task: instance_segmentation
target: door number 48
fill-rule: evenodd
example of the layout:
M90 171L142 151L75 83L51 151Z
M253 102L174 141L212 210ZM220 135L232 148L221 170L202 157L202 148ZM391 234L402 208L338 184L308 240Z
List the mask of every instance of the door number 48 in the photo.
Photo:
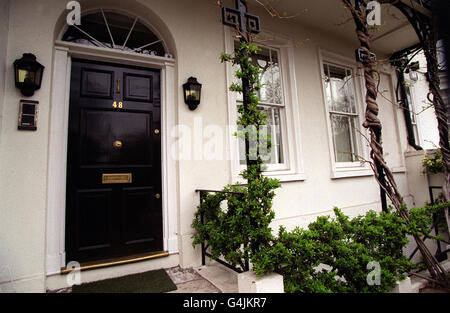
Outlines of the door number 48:
M123 102L118 102L114 101L112 105L114 109L115 108L121 108L119 109L123 108Z

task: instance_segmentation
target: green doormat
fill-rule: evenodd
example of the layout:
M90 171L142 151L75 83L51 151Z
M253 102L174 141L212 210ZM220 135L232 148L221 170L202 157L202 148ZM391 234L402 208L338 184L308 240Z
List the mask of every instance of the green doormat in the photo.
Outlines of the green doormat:
M72 293L161 293L176 290L177 288L168 275L165 270L161 269L162 270L157 270L110 279L78 285L74 285L72 288Z

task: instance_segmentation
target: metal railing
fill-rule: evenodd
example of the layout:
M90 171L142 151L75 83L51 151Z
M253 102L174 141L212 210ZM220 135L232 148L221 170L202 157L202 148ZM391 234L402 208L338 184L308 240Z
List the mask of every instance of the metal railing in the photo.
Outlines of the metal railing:
M450 249L445 249L447 250L442 251L441 245L441 241L436 239L436 243L437 247L435 255L436 259L440 262L447 259L447 253ZM435 201L433 191L435 189L442 189L442 186L429 186L429 193L431 206L435 204ZM433 215L433 223L431 227L431 229L435 231L435 235L438 235L438 224L439 222L435 213ZM417 246L413 251L409 257L409 260L413 260L412 259L419 249ZM422 240L424 241L429 238L423 237ZM450 244L450 243L444 240L442 242L447 243L445 244ZM450 208L444 208L448 210Z
M240 265L240 268L228 263L220 258L215 258L207 251L209 247L206 242L202 242L201 245L202 261L202 265L206 265L206 256L213 260L217 262L238 273L249 271L249 262L248 257L245 257L243 264ZM204 202L206 197L208 193L219 193L226 194L245 195L241 192L223 191L213 190L199 189L195 191L200 193L200 205ZM204 223L204 216L202 211L200 215L200 220L203 225ZM243 243L244 249L247 247L245 243Z

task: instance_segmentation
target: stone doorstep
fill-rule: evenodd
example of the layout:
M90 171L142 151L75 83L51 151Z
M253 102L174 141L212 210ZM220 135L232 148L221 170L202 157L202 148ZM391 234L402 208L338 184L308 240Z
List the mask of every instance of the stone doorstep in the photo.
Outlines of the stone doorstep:
M168 293L220 293L221 291L213 284L207 280L197 273L197 271L191 268L187 268L183 269L178 266L176 267L165 269L165 270L176 286L177 290L172 291Z
M265 275L261 277L257 277L253 271L249 271L238 275L238 283L239 293L284 293L283 276L276 273L272 273Z
M255 273L252 271L241 273L237 273L230 269L216 262L211 262L210 265L202 266L195 269L199 274L214 285L224 293L284 293L283 278L281 275L274 273L257 278Z
M202 277L208 281L216 287L223 293L239 293L238 284L238 273L235 272L223 266L216 262L212 261L209 265L202 266L195 268L195 271Z

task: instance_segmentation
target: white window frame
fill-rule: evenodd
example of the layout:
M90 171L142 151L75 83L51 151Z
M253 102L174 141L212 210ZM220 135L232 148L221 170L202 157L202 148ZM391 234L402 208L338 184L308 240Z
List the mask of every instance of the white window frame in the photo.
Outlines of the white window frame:
M325 81L324 65L329 64L351 69L354 76L353 80L355 91L355 105L358 122L356 124L360 133L356 133L358 149L358 155L369 161L368 144L361 134L368 138L368 131L361 126L364 119L364 112L365 106L363 101L365 92L362 70L358 69L357 63L353 60L344 56L319 48L319 53L320 73L323 97L323 102L328 135L331 169L331 179L351 177L366 176L374 175L369 163L360 161L350 162L336 162L336 158L334 148L334 141L332 127L331 123L329 106L327 100Z
M413 130L415 136L415 140L417 145L423 145L422 136L420 132L421 127L420 126L419 117L417 114L416 99L417 99L416 95L416 91L415 84L416 82L410 79L405 76L404 82L407 84L405 91L406 93L408 88L409 89L410 99L411 100L409 104L412 111L413 112L409 114L414 115L414 122L411 117L411 122Z
M300 133L299 105L298 103L296 77L294 67L294 53L292 40L265 32L263 35L268 35L272 40L266 45L279 52L279 61L283 91L283 101L284 107L280 112L285 111L279 116L282 123L281 128L283 144L284 162L281 164L269 164L263 174L265 176L278 179L282 182L293 181L301 181L306 179L301 158L302 153ZM233 81L233 69L231 64L227 61L226 66L226 72L228 112L228 122L232 130L228 137L232 176L232 183L246 183L240 175L245 166L240 164L239 155L239 139L232 134L237 128L236 124L238 116L237 108L238 94L235 92L231 92L228 88ZM234 50L234 40L233 31L228 27L224 27L225 39L225 49L226 53L232 53Z

